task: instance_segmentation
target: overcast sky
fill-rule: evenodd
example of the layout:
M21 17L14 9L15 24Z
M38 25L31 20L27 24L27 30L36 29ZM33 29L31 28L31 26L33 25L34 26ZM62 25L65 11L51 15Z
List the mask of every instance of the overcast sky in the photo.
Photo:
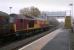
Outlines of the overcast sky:
M29 7L33 6L37 7L42 11L50 11L48 12L53 11L62 11L69 10L70 9L69 4L73 2L74 2L73 0L0 0L0 11L3 11L9 13L10 11L9 7L14 7L12 9L12 13L19 13L19 10L25 7Z

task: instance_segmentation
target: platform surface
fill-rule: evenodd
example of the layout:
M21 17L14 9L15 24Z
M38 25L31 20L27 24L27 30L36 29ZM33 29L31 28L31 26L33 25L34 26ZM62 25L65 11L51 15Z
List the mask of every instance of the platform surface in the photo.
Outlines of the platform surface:
M28 45L21 48L18 50L70 50L70 43L69 34L70 34L69 30L64 29L60 28L61 29L58 29L52 32L47 35L46 35L43 37L35 41L30 44L28 44Z
M70 33L69 30L63 29L62 28L57 36L55 36L55 38L47 43L41 50L70 50L70 41L69 37Z

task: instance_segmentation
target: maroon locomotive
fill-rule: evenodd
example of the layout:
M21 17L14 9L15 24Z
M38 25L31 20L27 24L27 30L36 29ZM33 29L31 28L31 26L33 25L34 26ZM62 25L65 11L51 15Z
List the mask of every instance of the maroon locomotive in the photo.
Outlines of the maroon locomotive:
M14 35L18 36L22 34L21 32L23 32L24 35L33 35L34 33L32 32L36 32L46 30L49 28L47 20L41 18L29 16L24 16L20 14L11 14L9 15L3 12L0 12L0 37L2 37Z

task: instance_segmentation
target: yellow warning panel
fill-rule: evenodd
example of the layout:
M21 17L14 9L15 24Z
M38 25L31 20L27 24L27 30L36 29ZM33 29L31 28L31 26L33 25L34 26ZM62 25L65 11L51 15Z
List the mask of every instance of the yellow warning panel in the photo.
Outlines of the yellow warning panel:
M65 23L64 27L68 29L71 29L72 28L71 17L72 16L66 16L65 19Z

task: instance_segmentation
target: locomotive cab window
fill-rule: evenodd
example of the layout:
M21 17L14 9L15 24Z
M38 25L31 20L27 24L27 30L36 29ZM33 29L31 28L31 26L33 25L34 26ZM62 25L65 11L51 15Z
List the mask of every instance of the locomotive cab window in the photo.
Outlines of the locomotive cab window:
M20 19L21 24L23 21L23 19Z
M29 28L35 27L34 26L34 21L32 20L30 21L29 22Z

